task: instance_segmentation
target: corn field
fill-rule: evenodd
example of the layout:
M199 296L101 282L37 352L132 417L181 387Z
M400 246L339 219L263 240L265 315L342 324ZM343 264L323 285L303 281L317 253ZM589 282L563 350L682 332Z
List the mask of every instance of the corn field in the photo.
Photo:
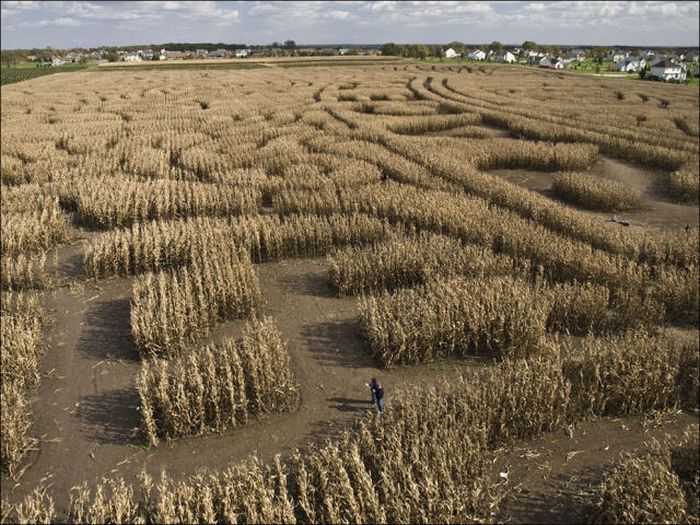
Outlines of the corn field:
M559 176L553 181L552 188L553 194L566 202L589 209L607 211L622 211L640 208L640 195L636 192L617 182L604 180L582 173L567 173Z
M260 305L261 299L257 277L247 254L243 253L216 254L216 258L196 260L189 266L142 275L134 283L131 316L132 337L143 357L169 357L179 355L190 345L207 332L209 327L220 321L246 317L256 312Z
M390 393L385 414L354 418L332 437L265 461L258 457L193 473L174 465L159 477L145 469L137 479L105 470L102 480L71 483L70 505L48 485L23 486L2 502L2 522L150 523L173 522L378 523L492 522L503 490L489 476L495 451L587 419L638 416L661 410L692 410L698 407L699 376L700 261L697 91L650 82L639 88L584 75L544 74L523 69L378 62L370 66L242 70L87 71L76 84L57 74L2 88L0 286L2 293L2 472L33 476L26 452L42 445L32 433L32 399L44 370L50 302L60 300L81 287L122 286L131 291L127 329L139 354L132 382L138 395L139 441L153 454L207 434L256 432L270 414L291 422L303 409L326 416L332 389L356 379L345 367L332 365L309 387L304 362L321 363L324 353L351 360L347 338L315 332L303 316L305 300L333 322L340 304L373 366L389 370L415 364L417 386L403 385ZM599 489L596 520L697 522L697 431L680 446L622 458ZM265 292L278 268L316 257L325 272L312 291L286 283L304 298L298 312L288 313ZM485 365L451 381L436 379L430 362L480 357ZM630 177L595 175L605 159L622 164ZM637 214L628 229L608 220L611 211ZM51 346L52 360L66 364L70 350ZM93 303L84 307L87 337ZM547 183L533 191L528 178ZM693 332L684 343L674 331Z
M597 488L596 515L596 522L605 523L698 523L698 493L700 486L698 475L698 430L696 426L686 431L683 441L677 445L654 442L650 444L650 452L643 455L624 454L605 478L603 483Z
M161 438L167 439L210 432L221 432L242 424L259 414L287 411L295 406L298 394L289 366L289 357L272 318L250 322L244 333L243 341L226 340L220 344L210 345L191 353L168 360L145 360L137 381L143 414L143 427L150 443L156 446Z

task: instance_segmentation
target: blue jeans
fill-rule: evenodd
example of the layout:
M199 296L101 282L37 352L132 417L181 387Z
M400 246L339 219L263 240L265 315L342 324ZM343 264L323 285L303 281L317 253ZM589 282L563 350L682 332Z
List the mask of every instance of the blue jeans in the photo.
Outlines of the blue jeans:
M384 412L384 398L376 400L376 403L379 414Z

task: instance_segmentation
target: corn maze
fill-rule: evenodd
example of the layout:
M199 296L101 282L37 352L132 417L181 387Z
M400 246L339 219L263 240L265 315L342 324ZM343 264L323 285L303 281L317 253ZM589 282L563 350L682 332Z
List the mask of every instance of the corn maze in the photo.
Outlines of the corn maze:
M3 522L148 523L235 522L318 523L377 522L418 523L492 521L505 489L490 472L495 453L502 448L592 419L638 417L669 409L697 414L700 238L698 234L699 158L698 89L621 81L517 68L401 65L230 70L96 71L75 77L54 75L6 87L2 91L2 416ZM34 415L50 406L41 388L45 358L59 363L65 348L46 335L61 328L61 308L46 309L47 302L121 283L130 290L127 316L119 317L126 347L134 348L130 386L138 419L132 440L152 454L221 434L233 440L272 421L291 421L314 405L307 391L314 385L304 367L319 356L300 352L283 308L266 294L267 268L284 268L311 260L323 265L329 304L350 305L358 344L381 376L414 367L423 384L399 384L383 415L361 415L343 423L342 432L317 442L291 441L270 459L251 457L184 468L175 459L160 472L95 461L95 479L53 475L48 487L30 458L53 450L34 429ZM657 451L645 458L626 456L599 488L596 517L602 521L697 521L698 454ZM603 160L655 175L631 180L599 171ZM442 377L433 366L476 359L481 365L461 367L459 377ZM349 365L335 368L333 382L356 381ZM66 254L77 246L78 271L66 274ZM528 185L533 179L546 181L542 192ZM25 479L8 498L4 488ZM345 351L342 338L325 343Z

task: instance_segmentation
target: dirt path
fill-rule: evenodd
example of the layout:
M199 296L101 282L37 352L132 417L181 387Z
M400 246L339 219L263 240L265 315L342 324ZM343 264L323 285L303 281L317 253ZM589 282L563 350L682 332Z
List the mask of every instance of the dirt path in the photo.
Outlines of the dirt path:
M56 320L45 335L48 346L44 361L47 376L43 379L33 406L33 435L42 436L38 451L29 454L25 472L17 482L3 478L3 487L14 487L2 495L15 502L44 479L51 485L59 512L67 508L69 489L85 480L92 481L103 476L133 477L144 467L156 475L164 468L171 473L190 473L201 467L219 467L245 458L256 451L264 460L329 436L344 428L343 423L372 409L365 383L374 375L383 382L387 392L387 405L390 410L392 392L401 384L433 381L436 376L448 377L484 361L451 361L384 372L366 351L359 332L355 298L336 299L328 283L325 258L284 261L257 266L267 314L274 317L288 346L293 369L302 394L298 411L269 416L226 433L179 440L150 449L137 431L139 419L135 378L141 364L130 337L129 315L132 279L115 278L81 286L61 287L47 295L46 306ZM80 271L82 247L76 244L59 249L58 265L63 276L76 276ZM217 325L207 340L241 336L242 320Z
M700 224L700 213L697 205L674 203L661 193L658 187L658 179L665 175L661 172L645 168L600 154L598 160L591 166L590 173L599 177L619 182L641 194L643 209L624 213L624 218L630 220L633 228L647 228L680 231L688 224L697 229ZM519 169L502 169L500 170L490 170L486 173L503 178L513 183L551 198L551 186L556 173ZM581 210L604 221L609 218L609 213L598 213Z
M644 443L654 438L661 439L666 435L680 437L689 424L699 424L698 413L665 414L656 424L637 418L592 421L578 424L570 436L563 431L546 434L537 439L522 443L512 449L499 454L494 463L493 480L505 483L499 476L499 472L508 470L508 480L505 486L508 492L502 502L496 518L498 522L519 523L557 523L561 524L590 522L595 487L601 482L604 471L612 465L623 451L631 452L642 448Z

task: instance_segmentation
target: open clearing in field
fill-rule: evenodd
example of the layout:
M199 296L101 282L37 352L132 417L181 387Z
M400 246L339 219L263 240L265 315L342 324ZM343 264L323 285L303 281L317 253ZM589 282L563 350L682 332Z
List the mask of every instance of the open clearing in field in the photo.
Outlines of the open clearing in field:
M50 321L42 324L43 356L30 366L15 358L26 352L25 326L18 322L3 353L30 387L12 385L13 405L3 405L3 418L18 414L11 439L20 453L3 459L3 498L14 505L43 483L48 484L60 517L80 521L69 507L70 488L108 476L134 483L142 466L157 478L162 470L185 479L203 467L215 473L254 454L268 466L327 438L330 447L284 467L294 488L291 506L299 521L393 521L489 519L502 488L487 490L498 479L489 463L513 465L511 481L530 491L507 495L497 519L563 521L585 516L590 500L551 501L554 491L570 495L614 460L611 454L637 448L646 437L638 422L643 416L670 409L680 411L657 429L676 435L697 419L698 233L698 140L698 90L648 83L641 85L513 68L432 66L352 60L353 67L310 60L306 63L272 61L257 69L200 68L200 64L183 64L179 70L123 67L71 75L56 74L2 89L2 290L16 317L36 315L24 297L35 293ZM583 181L616 182L640 194L641 208L624 213L632 227L609 223L593 192L577 196L589 206L574 207L553 197L552 181L570 172ZM319 485L319 501L307 502L299 485L324 461L346 471L347 485ZM144 413L142 371L147 368L166 385L155 415ZM435 501L468 501L469 511L429 505L400 480L409 479L412 486L445 488ZM386 389L386 427L374 417L365 381L377 376ZM340 502L340 492L362 499L361 512L324 507L324 493ZM224 346L232 352L226 368L201 356ZM180 392L174 362L191 372L189 386ZM155 519L154 509L141 507L120 520ZM173 422L172 441L147 441ZM384 455L366 437L381 433L388 449ZM277 378L291 376L297 388L277 389ZM266 320L267 332L250 332L253 318ZM381 476L392 489L372 490ZM577 427L573 439L561 437L564 428ZM577 369L597 370L596 382ZM241 510L237 519L262 520ZM541 470L551 483L537 487ZM444 472L424 458L439 458ZM278 369L264 368L274 354ZM605 454L592 452L612 442Z
M602 179L619 182L642 195L642 209L624 212L624 218L629 220L634 228L655 228L668 231L681 231L687 224L696 229L700 226L700 217L697 206L673 202L663 191L663 178L666 174L662 172L627 163L601 154L590 168L589 173ZM551 192L552 183L556 175L550 172L521 169L500 169L488 171L489 173L548 197L552 197ZM598 213L594 215L602 221L610 217L609 213Z

